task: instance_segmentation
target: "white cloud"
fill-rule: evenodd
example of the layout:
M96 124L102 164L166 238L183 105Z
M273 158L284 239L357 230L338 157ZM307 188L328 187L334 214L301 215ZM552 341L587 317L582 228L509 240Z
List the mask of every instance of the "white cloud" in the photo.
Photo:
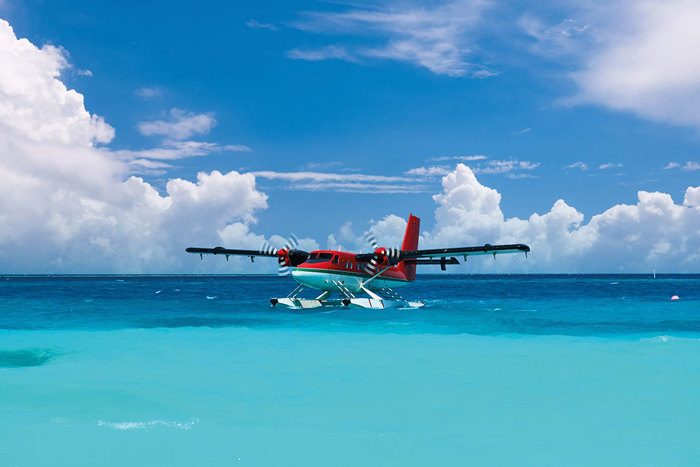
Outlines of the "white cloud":
M398 2L365 8L356 7L338 12L310 12L305 15L305 19L294 24L299 29L320 33L335 34L352 34L361 36L369 41L380 39L382 44L354 48L345 54L352 57L382 58L402 61L426 68L438 75L484 77L496 74L482 66L471 63L466 59L472 48L470 37L480 21L483 12L490 3L485 0L456 0L428 6L409 5ZM326 58L341 58L332 55Z
M341 46L330 45L317 49L302 49L296 48L288 51L287 56L292 59L296 59L310 61L321 61L331 59L337 59L352 62L358 61Z
M528 161L520 161L512 159L506 160L493 160L485 162L477 162L486 158L483 156L469 156L471 161L477 161L472 170L478 174L504 174L511 178L527 178L531 177L530 172L540 166L540 163L535 163ZM434 166L413 168L405 172L406 175L426 177L433 177L446 175L454 170L454 166L446 166Z
M694 0L619 0L610 4L589 3L583 13L596 23L596 42L593 47L587 47L583 55L583 66L573 77L580 90L577 101L593 103L617 110L628 111L646 119L700 128L700 57L696 52L700 39L700 3Z
M417 179L412 177L375 175L358 173L337 173L306 171L292 172L261 171L255 171L251 174L257 177L263 179L288 181L294 183L285 187L284 189L300 191L328 191L358 193L415 193L427 191L427 187L419 183Z
M337 249L341 247L345 250L352 249L356 244L357 237L356 236L352 229L352 222L348 221L336 232L328 235L327 242L327 249ZM357 247L352 251L359 251L364 247L360 245L359 250ZM364 248L367 249L366 245Z
M182 109L174 108L169 111L169 120L159 120L142 122L138 124L139 131L144 135L161 135L173 139L186 139L197 133L207 133L216 125L216 121L212 113L205 113L197 114L190 112L186 112Z
M256 177L299 183L400 186L416 184L416 177L310 172L200 173L195 182L179 179L168 180L162 193L139 177L127 177L135 160L149 169L161 168L179 154L121 154L98 145L110 142L115 131L101 118L86 111L82 96L59 81L60 72L68 66L62 49L49 46L38 48L25 39L18 41L8 23L0 21L0 70L0 264L4 272L81 272L274 271L274 264L241 260L196 262L182 250L187 246L211 245L259 247L264 239L250 230L259 211L267 207L267 196L256 188ZM422 235L421 247L524 242L532 247L530 258L502 257L469 262L468 271L596 272L601 271L697 271L700 264L700 186L687 188L682 204L676 204L669 194L640 191L636 205L619 204L589 219L561 199L546 213L506 219L500 207L501 194L481 184L470 168L461 164L442 178L442 192L436 195L435 227ZM380 241L390 246L399 244L405 221L397 216L388 216L371 226ZM487 166L506 174L518 170L529 172L538 164L525 161L490 161ZM313 249L318 245L314 239L303 239L302 248ZM350 225L333 237L352 236ZM688 162L681 167L696 171L697 163Z
M686 163L682 165L676 162L671 162L667 164L667 165L663 167L664 170L668 170L672 169L679 168L684 171L688 172L693 171L700 170L700 163L695 161L686 161Z
M564 166L563 169L575 169L584 170L584 171L588 169L587 165L582 161L578 161L571 164Z
M328 182L336 181L343 182L377 182L381 183L390 182L412 182L416 180L408 177L375 175L355 173L350 174L346 173L341 174L333 173L307 171L293 172L256 171L251 173L259 178L263 178L277 180L294 181L292 182L303 181Z
M437 204L433 230L423 230L419 248L436 248L498 244L525 243L532 248L527 260L521 255L502 255L495 259L488 257L470 259L466 265L452 270L458 272L649 272L653 269L668 272L695 272L700 266L700 187L688 187L682 204L675 204L670 195L664 193L639 191L637 203L632 205L616 205L592 217L586 222L583 214L563 200L557 200L549 211L543 214L534 213L525 219L505 217L500 207L501 195L497 190L480 184L470 167L460 164L442 179L442 192L432 196ZM370 228L381 246L399 246L407 223L404 218L391 215L377 222L372 222ZM356 248L369 249L360 235L355 241Z
M452 168L448 166L431 166L427 167L423 167L415 168L409 170L405 172L406 175L419 176L440 176L445 175L450 172Z
M620 168L624 165L620 163L605 163L599 166L599 168L600 170L604 170L612 168Z
M141 159L171 160L199 156L204 156L216 152L228 151L237 152L249 152L251 149L246 146L240 145L221 145L217 143L192 141L172 141L164 143L161 147L141 150L123 150L111 151L112 154L124 160Z
M684 205L690 207L700 208L700 186L696 187L689 187L686 192L684 199Z
M208 245L234 240L216 233L224 232L228 223L252 224L258 211L266 208L266 195L256 189L254 175L235 173L200 173L195 183L179 179L168 181L162 194L139 177L127 177L131 163L154 169L162 168L166 163L132 156L130 161L125 161L124 155L96 145L111 141L115 131L100 117L89 113L83 105L83 96L74 90L68 90L58 77L68 65L63 50L49 45L38 48L25 39L17 39L8 23L0 21L0 148L0 264L3 272L170 272L197 268L183 249L195 243ZM226 265L211 263L205 267L209 270L225 270ZM149 153L141 156L169 159L173 156Z
M157 87L143 87L138 89L133 93L137 96L145 100L153 99L162 96L163 93L161 88L156 86Z
M63 49L48 45L38 48L25 39L17 40L12 29L6 21L0 20L0 69L0 130L15 133L27 140L36 143L51 141L67 145L93 146L98 143L106 143L112 140L115 132L100 116L90 114L83 108L83 96L73 90L68 90L62 82L57 79L61 70L69 67Z
M246 26L252 29L265 29L273 31L277 31L279 29L276 25L268 23L263 23L258 21L254 19L250 19L247 23L246 21Z
M637 205L615 205L584 223L584 215L561 200L556 201L550 211L544 214L533 214L527 219L511 218L506 220L500 208L501 195L494 189L481 185L468 167L461 164L454 171L443 178L443 192L434 196L437 205L435 229L423 235L422 247L473 245L488 243L527 243L532 249L529 259L500 257L495 261L472 261L469 271L595 272L646 272L654 268L667 271L696 271L700 263L700 187L689 187L682 205L675 204L668 194L639 191Z
M512 179L530 178L534 177L530 172L540 166L539 162L535 163L528 161L520 161L512 159L507 160L491 160L484 163L481 163L472 168L473 172L479 174L503 174Z
M547 26L539 19L527 13L519 17L518 24L525 33L536 40L530 49L535 53L559 58L563 55L575 52L580 47L579 41L589 38L585 35L592 28L587 24L583 24L575 18L565 18L557 24L551 26Z
M427 160L430 161L437 162L450 160L466 162L464 161L476 161L488 159L488 157L484 155L471 155L469 156L447 156L433 157Z
M297 183L284 187L288 190L305 191L329 191L351 193L418 193L428 191L428 187L424 185L414 184L379 184L375 183L339 182L313 182L311 183Z
M390 214L379 221L370 223L372 224L368 230L370 231L381 245L387 247L393 247L400 248L402 243L407 223L405 219L396 215ZM357 241L363 243L368 251L371 250L371 246L367 244L366 240L363 238Z

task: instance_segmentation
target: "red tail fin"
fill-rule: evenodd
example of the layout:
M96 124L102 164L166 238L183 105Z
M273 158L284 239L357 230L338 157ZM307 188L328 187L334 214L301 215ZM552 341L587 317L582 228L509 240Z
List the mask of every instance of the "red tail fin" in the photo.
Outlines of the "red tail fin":
M402 251L415 250L418 248L420 225L420 219L412 214L409 217L401 249ZM416 272L416 264L407 264L403 261L398 264L399 271L400 269L409 281L415 280Z

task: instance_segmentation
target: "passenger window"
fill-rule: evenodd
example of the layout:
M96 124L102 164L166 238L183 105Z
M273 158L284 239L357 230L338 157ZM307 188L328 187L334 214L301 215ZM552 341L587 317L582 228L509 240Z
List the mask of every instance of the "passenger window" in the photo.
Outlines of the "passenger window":
M339 263L339 257L340 256L337 255L333 256L333 258L331 262L336 265Z

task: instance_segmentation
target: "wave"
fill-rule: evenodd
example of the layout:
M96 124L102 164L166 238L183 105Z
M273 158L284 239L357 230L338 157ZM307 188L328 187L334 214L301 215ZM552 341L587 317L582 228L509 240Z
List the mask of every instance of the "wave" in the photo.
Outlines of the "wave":
M641 339L642 342L657 342L666 343L672 341L696 341L700 340L700 338L695 337L681 336L661 335L657 335L659 336L647 337Z
M163 426L169 428L176 428L188 431L192 428L194 424L198 423L200 419L193 419L189 422L180 422L161 420L155 420L143 422L107 422L100 420L97 423L98 426L103 426L123 431L128 430L141 430L159 426Z

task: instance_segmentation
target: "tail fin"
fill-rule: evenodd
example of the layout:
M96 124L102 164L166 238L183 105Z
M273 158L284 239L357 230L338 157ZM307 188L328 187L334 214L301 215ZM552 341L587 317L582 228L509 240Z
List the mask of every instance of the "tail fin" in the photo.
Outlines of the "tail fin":
M418 246L420 226L420 219L412 214L409 217L401 249L402 251L417 250ZM403 272L408 280L411 281L415 280L416 272L416 264L406 264L404 260L397 265L399 270Z

